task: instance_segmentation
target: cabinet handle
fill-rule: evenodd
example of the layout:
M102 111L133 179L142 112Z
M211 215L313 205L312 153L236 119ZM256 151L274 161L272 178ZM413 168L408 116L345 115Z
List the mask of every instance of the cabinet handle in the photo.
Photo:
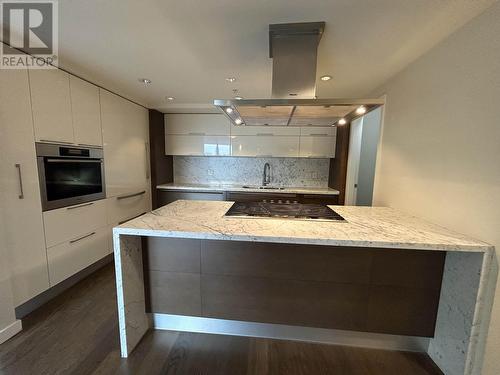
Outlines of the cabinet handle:
M70 142L57 141L45 139L41 139L38 141L43 142L48 142L56 144L69 145L75 144Z
M324 133L312 133L308 135L312 136L328 136L328 134Z
M273 157L273 155L267 154L257 154L256 157Z
M272 133L258 133L255 135L260 136L274 136L274 134Z
M146 192L144 189L143 191L131 194L120 196L117 197L117 200L120 200L130 198L141 195L145 194Z
M92 202L88 203L76 206L68 207L67 206L67 210L71 210L76 209L83 207L89 206L94 204L95 203Z
M190 132L187 134L192 135L201 136L205 136L206 134L207 133L199 132Z
M146 179L148 179L150 178L149 163L150 158L149 155L149 146L148 142L145 142L145 149L146 155L145 153L146 163Z
M72 244L79 241L89 237L93 235L95 235L96 232L92 232L90 233L85 235L70 241L69 243Z
M16 163L15 166L18 170L19 185L20 189L20 193L18 197L20 199L24 199L23 184L22 179L21 164Z

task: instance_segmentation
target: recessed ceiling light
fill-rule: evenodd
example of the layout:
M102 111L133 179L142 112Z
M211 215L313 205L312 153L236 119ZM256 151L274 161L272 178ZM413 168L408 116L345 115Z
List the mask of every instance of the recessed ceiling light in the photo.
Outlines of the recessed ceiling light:
M328 75L324 75L319 78L323 81L328 81L332 79L332 76Z
M358 107L356 110L356 114L361 115L365 114L367 110L365 106L361 105L363 106Z
M152 83L152 81L150 79L146 78L139 78L138 81L146 85L148 85Z
M242 100L244 98L240 96L235 96L234 99L238 100Z
M225 79L227 82L232 83L236 81L236 78L234 77L229 77Z
M235 124L240 125L242 124L242 120L239 118L235 120Z
M233 109L231 107L227 107L225 111L229 114L233 112Z
M345 118L341 118L338 122L339 125L345 125L347 122Z
M165 98L169 101L173 101L175 98L170 96Z

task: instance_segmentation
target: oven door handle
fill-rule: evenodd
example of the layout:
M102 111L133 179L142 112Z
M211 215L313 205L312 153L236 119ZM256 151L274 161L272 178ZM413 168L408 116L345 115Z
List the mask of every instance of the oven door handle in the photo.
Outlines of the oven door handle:
M80 162L87 163L101 163L104 161L101 159L46 159L46 162L51 163L73 163L77 162L80 163Z
M119 196L115 199L120 200L130 198L142 195L146 193L146 192L144 189L143 191L126 195Z

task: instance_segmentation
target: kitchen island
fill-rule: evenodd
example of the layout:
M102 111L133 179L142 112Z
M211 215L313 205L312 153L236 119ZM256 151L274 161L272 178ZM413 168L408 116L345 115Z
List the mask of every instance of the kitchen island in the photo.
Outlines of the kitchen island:
M188 330L238 334L237 329L226 329L236 322L250 329L239 334L265 335L319 341L324 328L429 337L424 349L446 374L478 373L481 361L480 354L487 329L487 315L491 302L486 292L493 277L492 268L493 247L389 208L332 206L345 220L336 222L224 217L233 202L201 201L177 201L114 228L114 245L121 346L122 357L127 357L149 328ZM384 315L390 320L397 320L399 324L386 324ZM436 311L423 319L422 315L435 307ZM398 314L392 319L387 315L394 311ZM288 314L283 314L282 306L288 307ZM407 264L401 264L401 259L412 260ZM172 288L182 291L174 294ZM414 308L420 313L411 313Z

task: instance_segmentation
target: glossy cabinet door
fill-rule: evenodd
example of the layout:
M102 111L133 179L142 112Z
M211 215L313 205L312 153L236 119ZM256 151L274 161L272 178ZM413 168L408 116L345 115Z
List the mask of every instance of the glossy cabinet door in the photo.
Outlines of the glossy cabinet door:
M57 69L39 70L34 69L29 71L33 118L35 133L35 137L37 141L57 142L68 143L74 143L74 138L71 106L70 83L69 74L61 70Z
M75 143L82 145L102 146L102 137L100 113L99 92L98 87L79 78L74 76L70 76L71 103Z
M277 157L298 157L299 153L299 136L270 136L266 135L260 136L254 136L244 135L242 136L231 136L231 147L233 156L251 156L264 157L268 156Z
M102 122L106 194L107 198L145 190L150 191L149 180L149 122L148 111L142 107L100 88L101 118Z
M299 156L302 157L329 158L335 158L336 141L336 137L320 135L306 135L300 137L300 149Z
M0 159L0 200L1 208L0 213L3 217L4 233L4 239L7 251L7 257L6 261L10 270L14 301L16 307L47 289L49 285L40 193L36 159L28 77L28 72L24 70L0 70L0 147L2 155Z
M225 135L230 136L230 121L224 115L220 114L167 114L165 117L165 134L170 135L192 135L196 136Z
M165 139L165 155L180 155L203 156L231 156L231 151L230 147L231 141L230 136L191 135L170 135L166 134Z
M238 135L261 136L300 136L300 127L282 126L234 126L234 124L231 128L231 135Z
M300 127L300 135L303 136L336 136L336 127L321 127L307 126L303 126L305 127Z
M109 253L109 243L108 228L104 227L89 232L74 239L62 243L47 249L48 266L50 281L50 285L53 286L87 267L104 257Z

